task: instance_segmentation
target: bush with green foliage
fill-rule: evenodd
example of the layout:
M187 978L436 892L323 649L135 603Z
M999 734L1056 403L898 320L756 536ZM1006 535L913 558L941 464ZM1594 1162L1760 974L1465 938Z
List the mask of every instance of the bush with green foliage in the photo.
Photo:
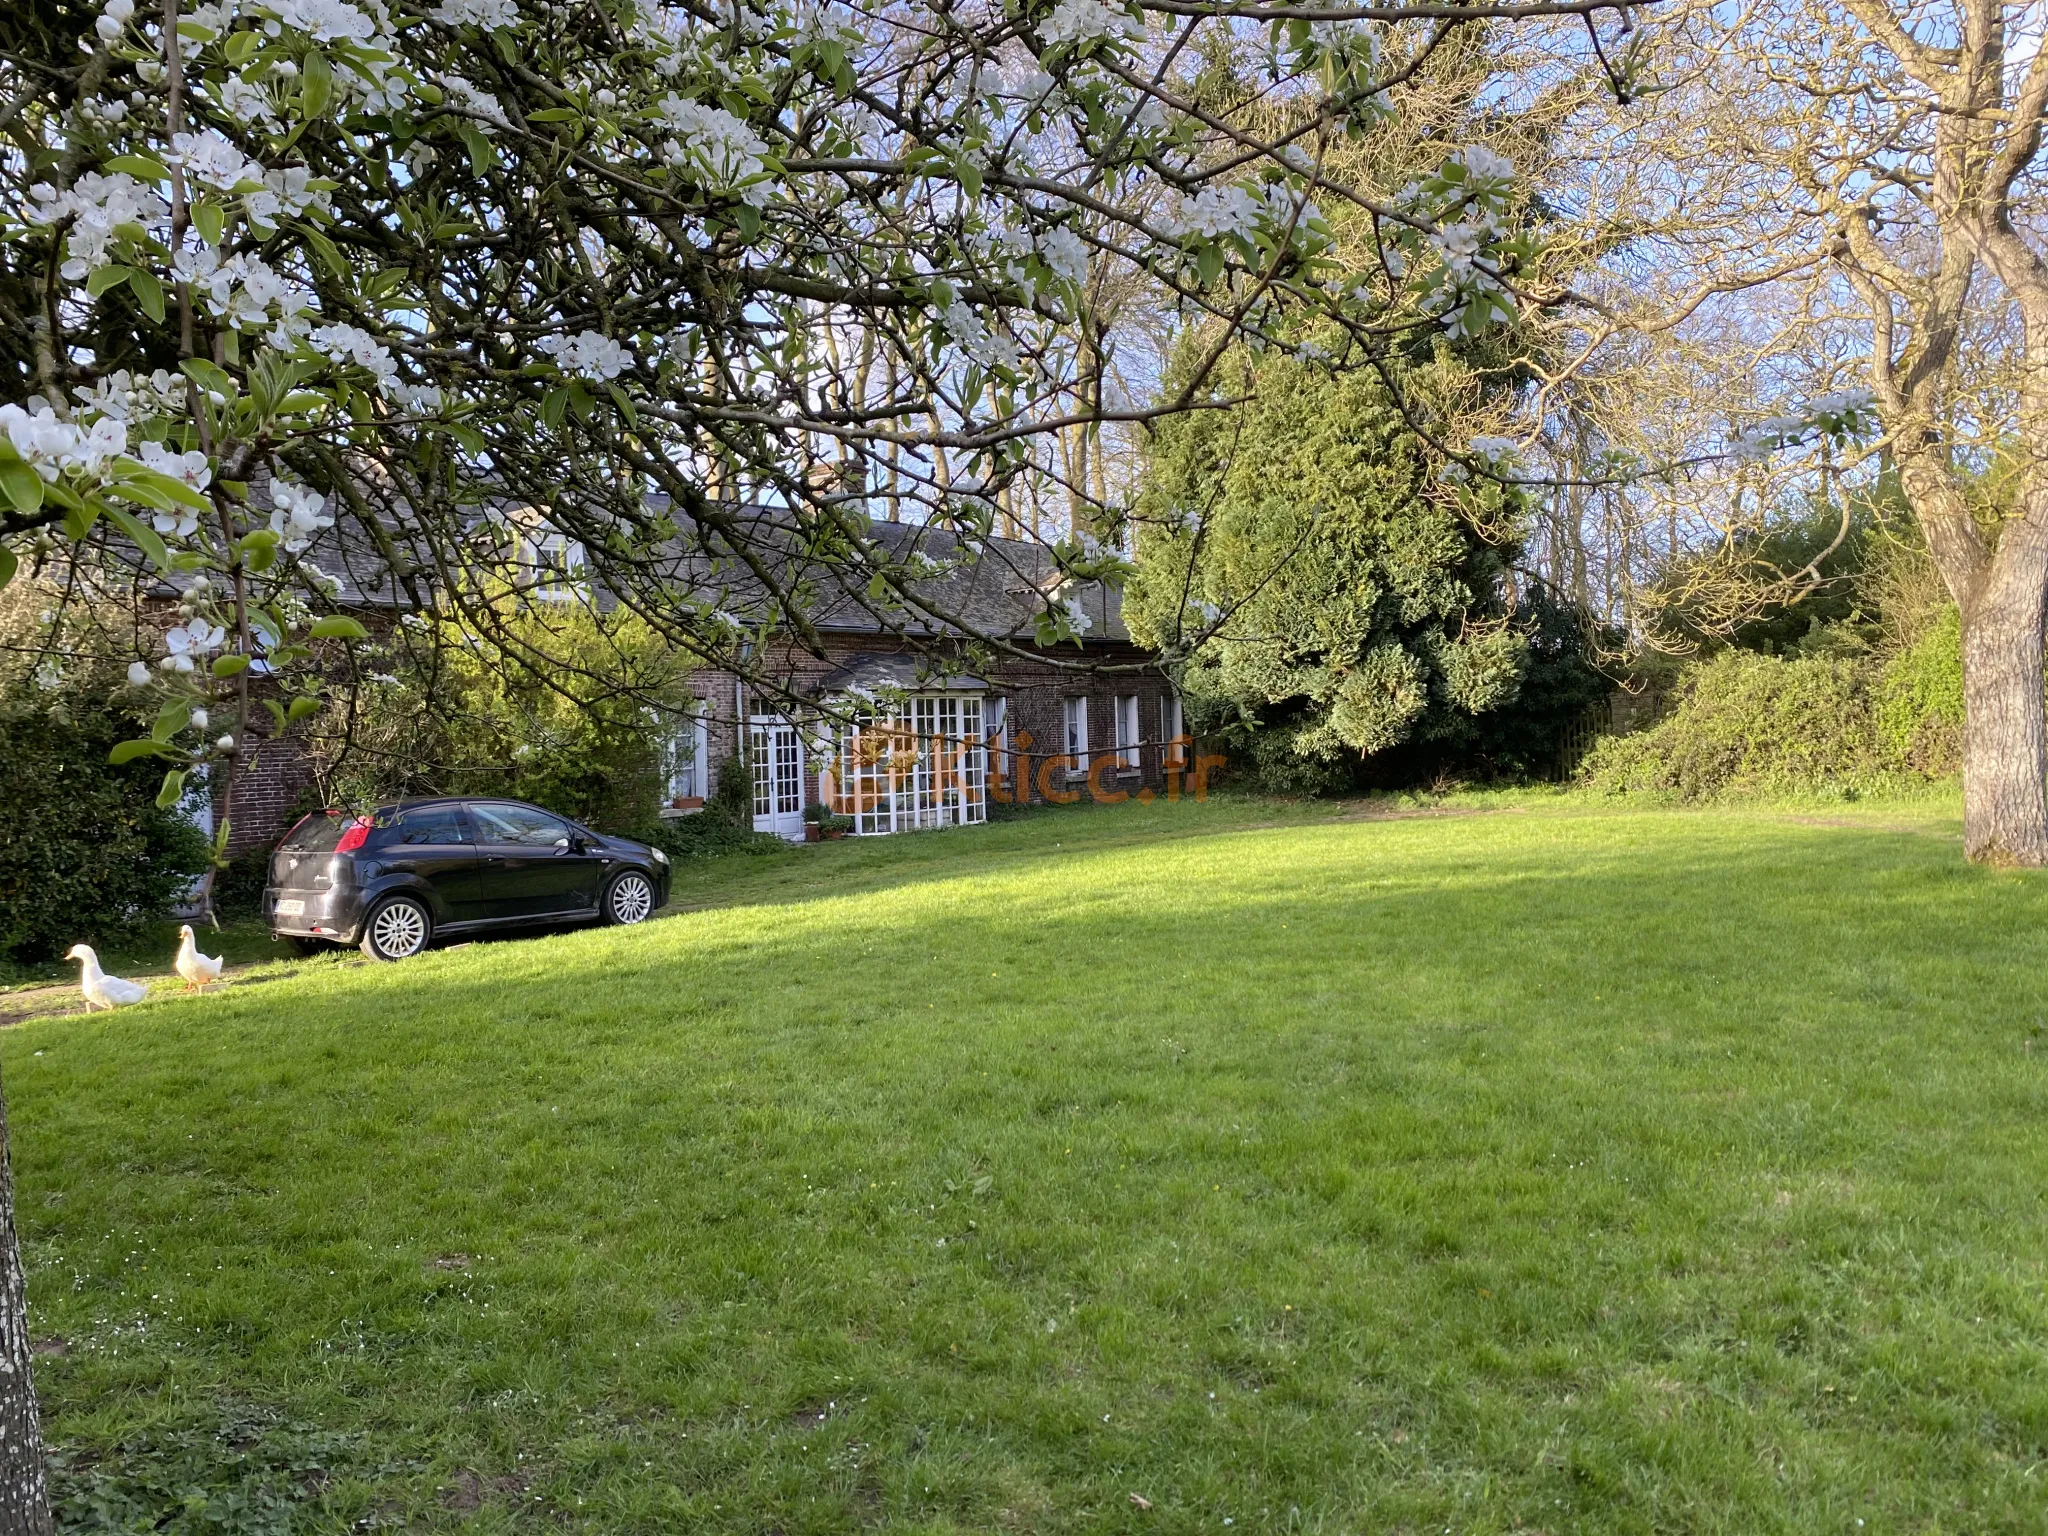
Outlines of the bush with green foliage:
M1876 673L1866 657L1826 653L1781 657L1729 650L1690 670L1679 683L1673 708L1648 729L1600 741L1579 770L1586 784L1609 793L1649 793L1696 801L1729 792L1802 791L1877 783L1897 769L1881 748L1877 727Z
M718 773L715 790L700 810L685 816L649 818L626 834L665 852L675 861L733 853L774 854L788 851L790 845L781 837L756 831L752 822L751 781L745 760L736 757L727 760Z
M325 716L314 747L330 760L330 791L342 805L431 793L501 795L529 801L604 831L627 832L654 818L665 778L663 750L690 704L688 660L641 619L623 608L603 613L584 603L520 602L507 598L494 611L488 636L449 619L401 630L376 661L390 670L366 676L340 708Z
M7 818L0 844L0 960L29 961L51 958L78 941L102 943L132 935L150 920L162 915L208 866L209 850L205 839L186 819L155 804L162 773L145 760L111 767L107 755L114 744L135 734L135 725L101 702L72 698L62 711L18 688L0 703L0 782L7 785Z
M1960 772L1964 712L1960 612L1952 605L1945 607L1933 625L1913 643L1897 652L1883 670L1878 730L1888 753L1902 763L1922 773L1946 775Z

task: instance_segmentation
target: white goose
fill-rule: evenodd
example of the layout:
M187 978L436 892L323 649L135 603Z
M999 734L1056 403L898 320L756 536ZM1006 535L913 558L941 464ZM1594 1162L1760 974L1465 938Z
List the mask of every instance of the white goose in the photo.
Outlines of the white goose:
M175 972L185 981L188 988L196 986L203 992L208 984L217 980L221 973L224 957L209 957L198 951L192 926L183 924L180 929L180 945L174 963Z
M95 952L89 945L77 944L69 951L67 958L82 961L81 988L89 1013L95 1004L110 1009L142 1001L148 990L146 985L107 975L101 969Z

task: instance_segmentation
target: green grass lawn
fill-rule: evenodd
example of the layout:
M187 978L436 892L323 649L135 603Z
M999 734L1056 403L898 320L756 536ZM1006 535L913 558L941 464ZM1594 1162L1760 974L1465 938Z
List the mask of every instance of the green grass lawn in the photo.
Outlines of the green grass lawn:
M1792 811L1617 811L1569 798L1524 796L1408 819L1232 802L1095 809L686 869L677 912L647 927L467 946L394 968L337 959L259 969L222 995L25 1023L1 1035L45 1408L74 1527L177 1531L408 1528L725 1532L2042 1532L2048 1515L2048 880L1964 866L1953 805Z

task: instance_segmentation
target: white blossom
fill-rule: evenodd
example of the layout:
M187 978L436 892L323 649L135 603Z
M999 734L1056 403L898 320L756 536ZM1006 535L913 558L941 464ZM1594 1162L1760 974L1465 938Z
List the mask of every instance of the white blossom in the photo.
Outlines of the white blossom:
M109 0L95 24L95 31L100 38L110 42L120 38L135 9L134 0Z
M1472 454L1490 462L1498 462L1515 458L1519 454L1520 448L1516 440L1499 436L1477 435L1471 438L1469 446Z
M245 81L240 75L229 73L218 86L210 87L219 107L243 125L272 124L276 121L274 105L270 96L261 86Z
M348 324L333 323L317 327L309 332L306 339L311 346L335 362L351 362L370 371L381 381L389 381L397 375L397 364L389 350L367 331Z
M120 225L134 224L161 235L168 232L169 206L152 187L124 173L103 174L89 171L82 174L70 189L60 194L46 183L33 186L23 216L31 223L48 224L72 217L62 276L77 282L112 260L109 247Z
M1047 231L1038 238L1037 247L1048 267L1063 280L1078 284L1087 279L1089 248L1079 235L1062 225Z
M689 162L705 172L721 187L728 190L763 174L767 145L739 118L719 107L708 107L670 93L659 104L660 117L679 138L667 147L666 156L672 165ZM758 205L765 202L769 192L766 182L756 181L740 190L744 201Z
M514 0L442 0L429 14L435 20L450 26L474 25L486 30L511 29L519 23L519 12Z
M127 679L131 687L144 687L151 681L152 673L148 664L140 659L131 663L127 669Z
M1042 25L1041 30L1047 42L1054 46L1106 38L1135 39L1143 36L1144 24L1122 8L1108 4L1103 0L1061 0Z
M13 403L0 404L0 429L18 456L32 467L46 482L55 482L65 471L98 477L109 460L125 452L126 423L104 416L87 428L59 418L47 401L33 400L31 410Z
M165 643L168 657L174 659L182 658L187 660L205 656L220 648L225 638L224 628L201 617L195 617L183 625L171 628L165 635Z
M288 551L296 553L308 547L320 531L333 525L333 517L324 515L324 499L319 493L281 478L273 478L270 489L271 508L270 527Z
M561 371L600 381L614 379L632 363L631 355L620 343L593 330L586 330L571 338L553 334L535 342L536 349L552 356Z
M190 723L194 729L202 732L209 728L210 722L210 714L204 707L192 709Z
M275 11L279 22L309 35L317 41L326 42L344 39L359 42L371 42L378 38L379 30L373 18L344 0L268 0L264 8ZM268 23L265 30L274 36L278 34L278 22Z

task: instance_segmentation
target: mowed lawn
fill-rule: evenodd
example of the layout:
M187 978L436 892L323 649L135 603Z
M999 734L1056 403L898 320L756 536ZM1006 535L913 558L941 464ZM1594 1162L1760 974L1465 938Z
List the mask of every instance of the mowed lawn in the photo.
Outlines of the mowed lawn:
M684 870L677 913L644 928L475 945L396 967L317 962L208 997L22 1024L0 1035L47 1419L76 1528L684 1531L2042 1532L2048 1504L2048 878L1965 867L1951 807L1661 813L1535 796L1415 817L1234 802L1102 808Z

